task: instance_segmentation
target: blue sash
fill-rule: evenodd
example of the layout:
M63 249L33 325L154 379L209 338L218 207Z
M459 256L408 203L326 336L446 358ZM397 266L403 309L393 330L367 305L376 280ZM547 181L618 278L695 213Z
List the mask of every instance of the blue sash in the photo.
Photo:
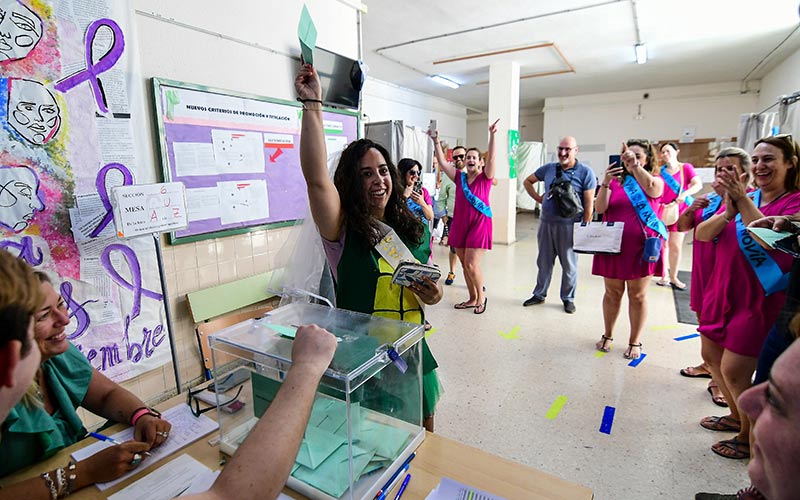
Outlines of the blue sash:
M717 212L722 203L723 198L715 193L711 193L706 196L710 203L703 211L702 216L703 221L707 220Z
M767 296L785 290L788 284L789 278L789 273L784 273L772 257L753 238L747 230L742 220L741 214L736 215L736 227L737 237L740 249L751 266L763 288ZM753 200L756 207L760 207L761 194L759 189L753 192Z
M461 176L461 186L464 194L467 200L474 208L487 217L492 218L492 213L491 208L474 194L469 188L467 181L467 174L463 172L460 172Z
M422 220L427 221L427 219L424 215L421 205L417 204L412 198L408 197L407 202L408 207L412 212L412 213Z
M659 234L662 238L667 239L667 230L665 225L657 216L650 205L648 198L632 174L627 176L623 184L623 188L643 224Z
M678 196L682 191L682 186L671 174L667 172L667 167L665 164L661 169L661 175L664 180L666 185ZM688 195L683 199L687 205L691 205L694 201L694 197ZM683 166L680 167L683 169Z

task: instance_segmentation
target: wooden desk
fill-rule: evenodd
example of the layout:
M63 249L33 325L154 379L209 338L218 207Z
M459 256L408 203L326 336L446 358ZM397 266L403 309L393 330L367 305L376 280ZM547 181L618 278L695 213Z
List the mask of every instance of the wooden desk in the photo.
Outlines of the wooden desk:
M591 500L594 496L590 489L523 465L485 452L439 435L428 433L410 467L412 478L403 496L404 500L420 500L426 498L444 476L485 491L513 500L566 499L580 499ZM72 452L94 442L93 438L87 439L61 451L49 459L0 480L0 485L11 484L67 464ZM186 452L212 470L219 469L220 455L217 446L208 445L208 440L217 435L216 431L177 452L170 459ZM103 499L168 462L162 460L150 466L145 461L137 474L113 488L102 492L92 485L71 495L69 499L80 500ZM178 396L158 406L162 410L177 403L184 404L185 396ZM301 500L307 498L285 488L284 493L293 498ZM108 430L109 435L122 429L122 425Z

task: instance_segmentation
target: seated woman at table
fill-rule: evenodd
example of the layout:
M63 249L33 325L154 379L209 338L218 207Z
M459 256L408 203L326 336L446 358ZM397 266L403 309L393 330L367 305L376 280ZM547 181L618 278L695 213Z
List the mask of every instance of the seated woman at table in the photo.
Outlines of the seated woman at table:
M160 417L159 413L149 408L137 397L112 381L92 367L80 351L66 339L65 328L70 322L64 300L55 290L46 275L37 272L44 301L42 306L34 316L34 337L41 353L41 364L27 396L13 408L0 428L2 439L0 443L0 477L46 458L83 438L87 432L75 409L82 407L109 420L134 425L135 441L112 447L91 458L77 464L79 485L114 479L141 462L141 452L160 445L168 438L171 425ZM46 481L36 478L40 486L44 486Z

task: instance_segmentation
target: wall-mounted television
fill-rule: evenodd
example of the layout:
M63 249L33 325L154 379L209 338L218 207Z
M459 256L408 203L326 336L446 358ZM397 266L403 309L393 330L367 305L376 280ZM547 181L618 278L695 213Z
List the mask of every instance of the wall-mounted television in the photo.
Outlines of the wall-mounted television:
M363 85L364 77L360 62L334 53L317 46L314 50L314 65L320 77L322 88L322 99L324 104L337 107L343 107L353 109L358 109L360 92Z

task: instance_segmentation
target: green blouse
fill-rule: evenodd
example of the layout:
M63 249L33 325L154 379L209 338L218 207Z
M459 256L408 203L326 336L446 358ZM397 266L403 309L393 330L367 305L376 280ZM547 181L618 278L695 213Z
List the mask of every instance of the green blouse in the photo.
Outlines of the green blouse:
M0 477L42 460L83 438L87 432L75 409L82 403L92 377L93 370L89 362L77 348L70 344L67 351L42 363L42 370L56 411L51 415L42 407L30 407L21 402L14 407L0 428L2 435L0 442Z

